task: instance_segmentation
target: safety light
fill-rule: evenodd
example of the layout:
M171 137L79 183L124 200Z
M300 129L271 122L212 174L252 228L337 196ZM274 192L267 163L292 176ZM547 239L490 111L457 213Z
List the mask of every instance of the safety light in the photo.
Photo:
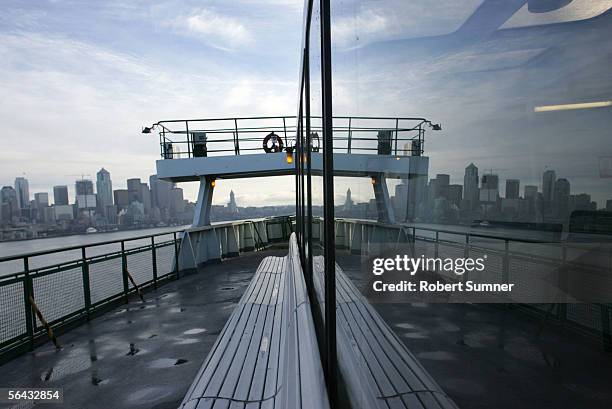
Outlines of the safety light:
M293 162L293 148L289 147L287 147L286 150L286 160L287 164L292 164Z
M214 188L216 185L216 180L214 179L212 179L211 184L212 187Z

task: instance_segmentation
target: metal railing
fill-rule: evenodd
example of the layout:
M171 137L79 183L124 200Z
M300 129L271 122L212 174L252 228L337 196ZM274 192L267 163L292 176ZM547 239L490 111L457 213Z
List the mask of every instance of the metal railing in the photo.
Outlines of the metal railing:
M267 135L273 134L282 139L282 149L294 147L297 127L295 115L272 117L208 118L203 119L167 120L157 122L150 127L145 127L143 133L150 133L156 128L159 132L160 155L164 159L174 159L222 155L237 155L264 152L263 141ZM391 155L422 155L424 151L424 137L427 129L441 130L440 125L423 118L395 117L360 117L338 116L334 118L334 152L347 153L377 153ZM312 151L317 152L322 151L321 138L321 117L311 117Z
M178 278L178 258L181 230L123 239L43 251L0 258L0 266L5 270L18 270L18 272L0 275L0 357L14 351L33 348L38 342L46 340L46 324L55 329L60 329L90 318L118 303L127 302L130 295L148 287L155 287L171 278ZM34 313L38 309L45 318L42 322Z
M261 250L274 241L287 241L290 233L290 218L285 217L217 223L198 229L179 230L29 253L0 258L0 363L48 340L48 330L62 331L71 328L120 304L127 303L132 295L141 295L140 291L158 286L171 280L178 279L181 271L189 270L190 266L184 265L181 258L183 237L208 232L217 234L218 256L224 258L246 251ZM228 251L228 237L241 228L263 222L264 231L256 230L250 241L238 242L233 246L235 253ZM37 311L41 313L42 321L37 315Z
M336 222L336 243L338 248L343 248L358 254L368 253L373 254L388 250L391 244L410 243L414 246L414 254L437 258L462 258L487 256L486 269L487 277L495 277L491 282L509 283L525 282L535 276L541 277L545 273L565 267L571 268L575 274L584 273L612 277L612 247L607 244L597 251L600 257L579 258L575 256L585 251L585 244L561 240L554 242L530 238L510 237L473 232L465 232L449 229L421 227L408 224L386 224L374 221L338 218ZM518 303L513 305L526 311L565 326L570 326L581 333L599 338L606 350L612 350L612 304L607 302L591 303Z

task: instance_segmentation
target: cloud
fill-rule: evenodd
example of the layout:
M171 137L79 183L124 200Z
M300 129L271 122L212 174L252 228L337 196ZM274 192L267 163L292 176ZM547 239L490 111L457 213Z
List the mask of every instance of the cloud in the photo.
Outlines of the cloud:
M180 33L200 39L213 47L224 50L230 50L245 47L253 43L253 35L242 22L238 19L221 14L211 9L199 9L178 17L169 24Z

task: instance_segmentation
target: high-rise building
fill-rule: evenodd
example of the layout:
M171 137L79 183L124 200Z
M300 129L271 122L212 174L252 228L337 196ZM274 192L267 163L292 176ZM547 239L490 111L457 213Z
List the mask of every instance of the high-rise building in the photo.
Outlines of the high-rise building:
M235 197L233 190L231 190L230 193L230 199L227 206L230 213L235 214L239 213L238 212L238 209Z
M127 187L129 199L130 204L135 201L141 203L143 202L142 195L141 178L132 178L127 180Z
M107 207L113 204L112 182L110 177L110 173L103 168L98 171L96 175L96 179L97 201L98 213L105 216Z
M68 188L66 185L60 185L58 186L54 186L53 188L54 204L57 205L68 205L69 203Z
M9 186L4 186L0 191L0 203L1 209L0 215L2 222L11 222L12 218L20 216L20 209L18 203L18 196L16 191L13 187Z
M481 179L480 196L480 202L496 202L499 197L499 179L498 175L489 173L490 174L483 174Z
M478 183L479 185L478 169L472 162L465 168L464 181L464 186L463 195L463 199L470 202L470 207L472 208L478 203L479 195L479 190Z
M169 207L171 216L175 217L180 213L184 212L185 205L183 195L183 189L175 187L170 191L170 205Z
M81 210L88 209L86 210L91 210L96 208L96 197L94 193L93 184L91 180L86 179L76 180L75 185L76 199L75 201L78 209Z
M170 192L174 185L173 183L158 179L156 175L151 175L149 179L151 191L151 203L152 207L158 207L160 210L169 208L170 198Z
M506 182L506 189L505 198L510 199L518 199L520 194L520 181L517 179L507 179Z
M568 180L564 178L561 178L556 181L554 185L553 198L553 206L554 214L559 218L565 218L569 216L570 187L570 184Z
M346 198L343 206L343 210L346 211L351 211L354 205L354 201L352 199L352 193L350 189L351 188L348 188L346 194ZM397 198L397 186L396 188L396 200Z
M527 199L531 199L535 200L536 197L538 193L538 187L534 185L525 185L524 188L524 198Z
M542 186L543 200L545 205L551 203L553 199L555 180L556 182L556 172L553 170L547 170L543 173Z
M34 199L36 204L36 208L40 209L41 208L47 207L49 206L48 193L44 192L40 192L42 193L35 193L34 195Z
M117 189L119 190L114 190L113 194L114 196L114 202L117 207L118 211L127 209L130 203L129 198L129 193L127 189Z
M142 200L143 206L143 210L145 215L149 215L151 211L151 193L149 188L147 184L145 183L141 183L140 186L141 189L140 196Z
M454 204L458 207L459 207L462 199L463 190L463 186L459 184L448 185L447 199L448 199L450 203Z
M29 207L30 200L29 187L29 183L27 179L23 177L17 177L15 180L15 189L17 196L17 201L19 209L24 209Z

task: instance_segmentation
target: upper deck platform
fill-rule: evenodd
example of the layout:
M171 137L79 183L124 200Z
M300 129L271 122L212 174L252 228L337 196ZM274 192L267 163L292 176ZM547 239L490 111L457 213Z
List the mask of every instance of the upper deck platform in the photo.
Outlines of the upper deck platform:
M160 152L162 159L157 161L157 173L159 178L174 182L197 181L203 177L226 178L262 177L295 174L293 158L296 136L300 134L295 117L262 117L180 120L161 121L143 129L144 134L155 130L159 131ZM424 137L427 129L440 130L441 127L424 118L338 117L334 117L334 173L339 176L368 177L382 172L389 177L406 177L410 175L427 175L428 159L424 154ZM314 118L318 123L311 124L311 167L314 174L322 174L322 152L320 119Z

